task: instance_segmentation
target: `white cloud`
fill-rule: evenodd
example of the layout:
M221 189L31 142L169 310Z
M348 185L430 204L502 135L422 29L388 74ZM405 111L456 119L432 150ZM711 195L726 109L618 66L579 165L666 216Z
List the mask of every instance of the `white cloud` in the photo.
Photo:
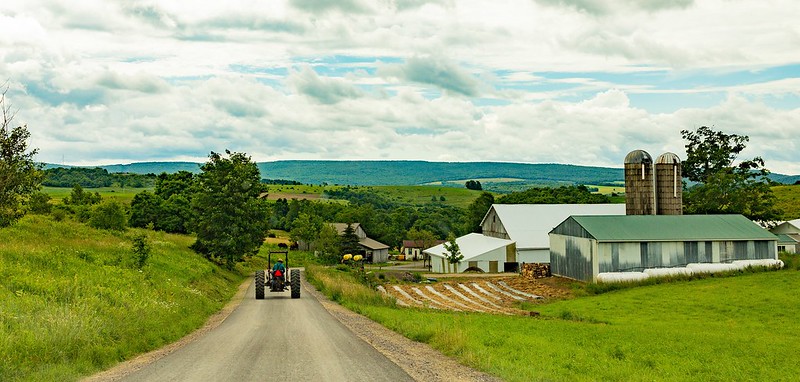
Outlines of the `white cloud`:
M204 160L208 152L229 149L246 152L258 160L293 159L376 159L487 160L620 166L623 156L632 149L683 152L680 130L710 125L727 132L750 135L747 156L762 156L775 172L800 173L796 131L800 123L800 85L796 71L800 62L800 10L792 0L693 1L563 0L440 1L398 0L382 2L310 0L201 2L105 1L6 0L0 3L0 72L12 82L8 98L20 109L17 119L28 123L41 160L75 164L188 159ZM641 97L653 97L676 106L650 110Z

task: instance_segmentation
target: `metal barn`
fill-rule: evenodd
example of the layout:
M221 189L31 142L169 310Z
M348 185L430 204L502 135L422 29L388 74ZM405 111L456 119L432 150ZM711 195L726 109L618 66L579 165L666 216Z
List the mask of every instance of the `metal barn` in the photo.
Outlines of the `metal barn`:
M597 274L611 272L642 271L646 269L685 266L690 263L729 263L736 260L777 259L777 237L741 215L631 215L627 216L570 216L550 232L551 274L592 282L597 281Z

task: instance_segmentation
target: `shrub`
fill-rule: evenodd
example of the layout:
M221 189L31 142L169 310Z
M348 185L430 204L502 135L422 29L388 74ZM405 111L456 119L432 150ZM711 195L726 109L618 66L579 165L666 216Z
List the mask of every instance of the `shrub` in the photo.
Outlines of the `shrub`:
M150 255L150 246L146 235L142 233L134 236L133 241L132 249L134 256L134 264L136 268L141 269L145 266L148 259Z
M122 205L114 200L108 200L95 207L91 212L89 221L89 225L95 228L101 229L116 230L120 231L125 229L127 220Z
M50 196L42 192L37 192L32 194L28 203L28 207L31 213L40 214L48 214L51 212L52 206L49 202Z

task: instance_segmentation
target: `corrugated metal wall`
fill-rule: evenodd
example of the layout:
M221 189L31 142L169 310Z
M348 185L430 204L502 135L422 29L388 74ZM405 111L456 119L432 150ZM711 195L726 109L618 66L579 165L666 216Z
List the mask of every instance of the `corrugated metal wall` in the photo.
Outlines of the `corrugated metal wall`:
M586 238L581 238L555 234L551 234L550 262L552 274L589 282L593 281L593 256L592 249L594 245L594 240Z

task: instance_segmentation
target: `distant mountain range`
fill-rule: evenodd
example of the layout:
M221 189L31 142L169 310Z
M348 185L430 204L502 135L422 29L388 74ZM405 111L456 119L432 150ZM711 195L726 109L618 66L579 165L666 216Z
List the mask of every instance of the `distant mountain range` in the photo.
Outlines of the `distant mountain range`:
M593 185L618 183L624 181L623 169L617 168L582 166L565 164L535 164L492 162L438 162L416 161L340 161L318 160L290 160L258 163L262 178L292 180L307 184L374 185L416 185L440 182L449 182L473 179L485 179L492 182L520 182L528 184L586 184ZM111 172L124 172L141 174L184 171L199 172L201 163L185 162L140 162L136 163L97 166ZM771 174L770 178L777 182L788 184L793 184L800 179L800 175ZM47 164L46 168L67 166Z

